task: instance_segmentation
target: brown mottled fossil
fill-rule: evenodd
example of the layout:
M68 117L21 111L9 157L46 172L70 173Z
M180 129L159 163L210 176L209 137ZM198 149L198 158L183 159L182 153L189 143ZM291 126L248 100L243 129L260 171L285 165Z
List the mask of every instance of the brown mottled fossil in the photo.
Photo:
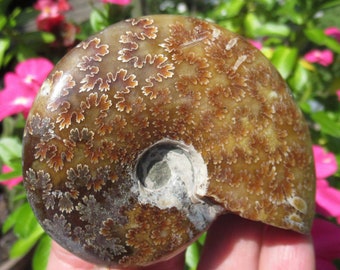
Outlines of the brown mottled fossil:
M303 233L309 233L314 213L315 179L310 137L307 125L286 84L270 62L261 53L240 36L209 22L193 18L169 15L155 15L123 21L112 26L82 42L60 60L42 86L27 120L24 136L24 181L30 203L43 228L62 246L84 259L100 265L113 266L148 265L168 258L182 251L204 231L218 215L232 212L252 220Z

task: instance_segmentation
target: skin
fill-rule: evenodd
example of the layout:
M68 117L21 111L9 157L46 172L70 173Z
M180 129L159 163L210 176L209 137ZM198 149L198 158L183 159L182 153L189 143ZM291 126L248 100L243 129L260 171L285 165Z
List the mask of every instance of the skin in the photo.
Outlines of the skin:
M290 231L276 228L257 222L247 220L234 215L225 215L218 218L209 229L206 242L198 269L199 270L219 270L226 269L231 270L235 269L258 270L279 270L283 269L296 270L311 270L315 269L315 255L311 237ZM76 257L64 249L54 242L53 242L48 265L48 270L59 270L61 269L70 270L108 269L106 268L99 268ZM168 261L159 263L155 265L137 269L140 270L154 270L159 269L170 270L183 269L184 261L184 252Z

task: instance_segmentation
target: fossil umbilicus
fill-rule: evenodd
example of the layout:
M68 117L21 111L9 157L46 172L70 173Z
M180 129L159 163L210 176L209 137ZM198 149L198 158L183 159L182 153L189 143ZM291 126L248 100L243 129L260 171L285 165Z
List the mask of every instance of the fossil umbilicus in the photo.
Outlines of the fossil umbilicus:
M108 28L78 45L59 62L41 87L27 121L24 136L24 177L29 201L43 228L61 245L80 257L99 265L114 266L148 265L168 258L182 251L204 231L218 215L231 212L246 218L303 233L309 233L314 212L315 180L310 137L305 120L294 102L286 84L268 60L242 37L206 21L185 17L166 15L158 15L126 20Z

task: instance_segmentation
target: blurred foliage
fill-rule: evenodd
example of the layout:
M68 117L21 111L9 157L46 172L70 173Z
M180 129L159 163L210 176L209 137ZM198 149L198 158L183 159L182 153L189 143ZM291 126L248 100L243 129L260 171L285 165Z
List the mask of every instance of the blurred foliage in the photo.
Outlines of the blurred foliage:
M321 145L335 154L340 165L340 104L335 92L340 89L340 43L332 37L325 34L324 30L328 27L333 26L340 28L340 0L259 0L255 1L237 0L189 0L185 1L173 0L134 0L130 6L122 6L107 4L93 7L87 21L77 25L76 42L85 39L90 35L101 30L111 24L131 16L135 16L160 13L169 14L178 14L194 16L212 21L228 29L239 33L249 39L259 41L263 45L262 52L272 61L289 85L296 100L308 120L314 144ZM26 26L34 21L39 13L31 6L16 6L14 0L0 0L0 74L2 78L6 71L12 70L16 63L34 56L44 56L55 62L71 48L67 47L56 47L55 42L58 38L55 34L36 30L28 31ZM3 234L12 229L18 239L11 249L11 257L21 256L37 245L33 261L33 269L42 269L46 266L50 243L50 239L46 236L36 220L26 200L25 194L22 184L7 193L11 213L2 228ZM10 179L21 174L21 138L25 120L21 115L6 118L1 124L0 147L0 164L10 165L15 171L0 175L0 180ZM327 49L332 51L334 55L333 62L328 66L307 62L303 56L312 49ZM196 269L204 242L205 235L188 249L186 254L187 270ZM331 184L340 189L340 175L339 170L330 180ZM0 80L1 89L4 83ZM46 258L43 261L36 258Z

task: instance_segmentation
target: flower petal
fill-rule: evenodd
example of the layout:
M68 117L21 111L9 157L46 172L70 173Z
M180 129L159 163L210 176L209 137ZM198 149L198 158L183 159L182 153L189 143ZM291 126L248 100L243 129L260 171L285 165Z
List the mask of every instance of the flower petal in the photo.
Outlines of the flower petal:
M6 186L7 186L8 189L12 189L13 187L17 185L21 182L23 181L23 177L21 175L20 177L16 177L6 181L1 181L0 184ZM2 172L4 173L8 173L13 171L13 169L6 165L3 165L2 168Z
M47 59L45 58L32 58L25 61L21 62L17 65L15 70L16 74L20 77L23 82L29 86L40 87L40 86L43 82L52 69L53 67L53 63Z
M338 169L337 162L334 154L330 152L326 152L321 146L317 145L313 145L313 151L315 163L316 177L317 179L322 178L320 179L326 178L334 174Z
M260 41L256 40L248 39L248 42L252 44L253 46L259 50L261 50L263 47L262 43Z
M32 105L34 99L41 85L49 73L53 68L53 63L47 59L40 57L38 58L32 58L22 62L17 65L14 72L7 72L4 77L5 88L0 93L0 121L6 117L14 114L21 113L26 117Z
M328 66L333 63L333 57L334 59L333 53L332 51L327 49L323 50L318 50L314 49L304 55L304 59L309 62L312 63L317 63L324 66Z
M340 29L336 27L329 27L327 28L326 28L324 32L325 34L333 37L339 42L340 42Z
M32 105L35 95L36 94L25 87L21 87L23 88L13 89L9 88L5 89L0 92L0 121L9 116L19 113L23 112L26 117L30 109Z
M325 215L330 216L336 217L340 216L340 191L328 185L330 184L325 180L323 179L318 179L317 181L316 196L316 202L320 212Z
M108 3L120 5L127 5L131 3L131 0L102 0L103 3Z

